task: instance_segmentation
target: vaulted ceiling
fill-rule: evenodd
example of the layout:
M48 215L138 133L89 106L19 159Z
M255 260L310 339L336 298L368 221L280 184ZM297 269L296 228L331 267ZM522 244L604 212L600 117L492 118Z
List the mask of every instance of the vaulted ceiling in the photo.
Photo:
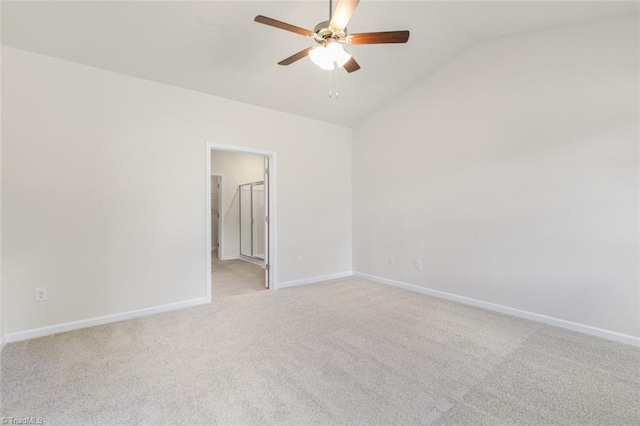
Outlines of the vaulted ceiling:
M362 0L348 26L350 33L405 29L412 31L409 43L402 45L369 45L348 47L363 69L349 75L341 69L338 78L339 99L329 98L329 72L318 69L308 58L286 67L277 65L278 61L312 44L313 40L253 22L253 17L260 14L312 30L318 22L328 19L329 1L288 1L148 1L2 2L2 42L6 45L137 77L190 89L329 122L350 126L388 101L406 90L471 46L492 39L637 13L638 7L635 2L460 2L388 1Z

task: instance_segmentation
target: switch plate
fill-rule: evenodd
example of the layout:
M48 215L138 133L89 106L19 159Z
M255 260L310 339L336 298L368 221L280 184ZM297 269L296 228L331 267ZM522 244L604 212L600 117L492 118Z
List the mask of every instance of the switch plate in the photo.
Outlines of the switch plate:
M414 266L416 270L422 270L423 265L421 260L417 259L416 258Z
M388 261L390 265L394 265L395 263L395 257L393 256L389 256L389 260Z

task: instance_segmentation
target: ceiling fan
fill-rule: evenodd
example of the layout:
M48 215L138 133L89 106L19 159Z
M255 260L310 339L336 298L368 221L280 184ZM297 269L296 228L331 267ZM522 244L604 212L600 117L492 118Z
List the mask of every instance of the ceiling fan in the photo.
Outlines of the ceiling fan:
M317 65L323 69L330 70L342 67L349 73L359 70L360 66L356 61L344 48L342 44L360 45L369 44L396 43L407 43L410 34L408 30L349 34L346 27L360 0L338 0L334 11L332 5L332 0L329 0L329 20L318 23L312 31L270 18L260 15L256 16L254 21L298 34L313 39L318 45L309 47L279 62L279 65L289 65L307 56Z

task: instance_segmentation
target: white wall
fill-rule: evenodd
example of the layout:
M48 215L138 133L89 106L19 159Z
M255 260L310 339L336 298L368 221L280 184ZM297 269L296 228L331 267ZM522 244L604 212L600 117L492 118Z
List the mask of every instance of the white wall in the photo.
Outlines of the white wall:
M212 174L223 175L223 204L222 209L224 232L222 259L238 258L240 254L239 215L239 185L264 180L264 156L252 154L220 151L212 151L211 160Z
M161 84L146 81L3 46L3 138L2 177L4 245L2 275L5 301L5 333L14 333L30 329L204 297L206 284L206 184L206 142L213 142L246 146L278 152L278 248L277 283L351 270L351 250L350 129ZM48 302L33 302L33 288L48 286ZM303 254L307 262L299 264L296 259Z
M353 151L354 270L382 277L634 336L639 336L638 239L638 34L636 17L602 23L572 27L486 43L471 49L354 128ZM414 259L424 260L424 270L414 270ZM396 265L388 265L388 255L395 255Z

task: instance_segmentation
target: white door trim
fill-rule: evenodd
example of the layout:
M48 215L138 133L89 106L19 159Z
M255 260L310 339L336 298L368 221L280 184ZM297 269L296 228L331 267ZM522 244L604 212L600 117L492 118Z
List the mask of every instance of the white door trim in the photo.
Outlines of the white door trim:
M269 188L268 195L269 199L268 212L266 212L270 219L270 232L268 244L269 252L269 262L270 268L268 272L269 276L270 289L275 289L277 285L277 182L277 164L275 151L266 150L247 147L209 142L206 145L206 182L205 215L207 232L206 245L206 296L207 302L211 303L212 272L211 249L212 251L211 236L211 176L212 172L211 153L213 150L256 154L263 155L268 158L270 173Z

